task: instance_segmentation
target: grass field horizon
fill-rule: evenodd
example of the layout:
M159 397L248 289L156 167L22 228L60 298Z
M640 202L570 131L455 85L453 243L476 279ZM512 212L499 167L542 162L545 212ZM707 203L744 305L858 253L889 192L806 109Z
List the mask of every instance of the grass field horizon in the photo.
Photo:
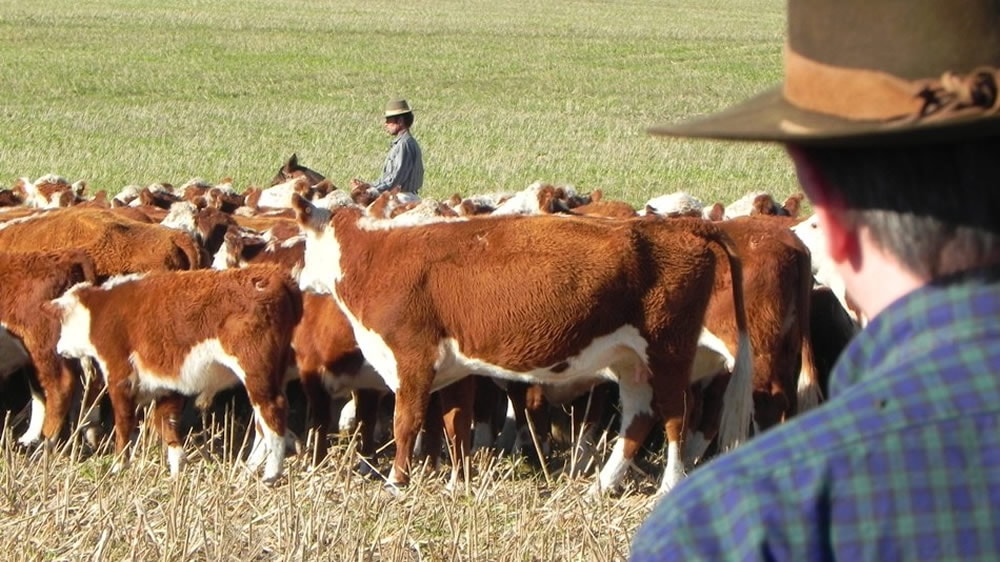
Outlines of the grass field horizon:
M776 146L667 139L648 135L647 127L720 109L779 81L784 4L779 0L689 2L463 2L436 0L409 6L386 2L223 1L219 2L133 0L120 2L0 2L0 72L6 85L0 147L0 186L53 173L115 193L128 184L181 183L198 177L215 183L231 176L237 189L266 184L291 153L344 188L352 177L376 178L389 141L381 127L381 109L390 97L407 97L416 111L414 133L424 148L427 172L423 194L430 197L518 190L537 180L603 192L639 205L652 196L683 189L707 201L731 202L749 191L767 190L782 198L797 190L787 159Z
M5 91L0 107L0 187L50 174L87 182L90 192L118 193L125 185L231 179L236 189L266 185L291 153L344 189L353 177L372 180L380 170L389 140L382 130L381 110L388 98L407 97L416 112L414 131L424 150L426 172L423 196L434 197L520 190L538 179L640 204L657 195L684 190L707 202L732 202L750 191L767 190L780 200L798 190L791 167L779 146L659 138L647 134L647 127L719 110L779 82L784 31L784 0L628 1L429 0L410 4L384 1L224 0L0 1L0 74ZM491 560L625 560L632 536L653 505L663 463L645 460L627 479L623 493L595 498L585 494L594 476L573 479L507 458L476 457L475 476L456 492L446 491L442 474L421 477L398 499L351 470L357 461L351 441L336 444L330 460L313 469L298 455L285 460L285 475L275 487L266 486L235 463L188 442L189 466L179 478L169 478L162 446L145 433L131 467L113 475L111 454L81 455L76 440L56 454L26 453L14 443L25 412L0 412L12 417L0 433L0 558L7 560ZM233 439L224 426L219 440Z

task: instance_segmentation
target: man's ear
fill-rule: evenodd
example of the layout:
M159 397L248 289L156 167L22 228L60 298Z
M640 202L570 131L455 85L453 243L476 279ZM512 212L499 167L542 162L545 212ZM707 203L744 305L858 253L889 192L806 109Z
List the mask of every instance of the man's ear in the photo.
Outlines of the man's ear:
M856 260L859 241L857 230L852 221L847 220L845 215L846 209L843 199L836 187L830 184L804 151L790 144L786 148L795 165L796 174L803 191L810 200L817 216L819 227L824 234L828 255L837 263Z
M820 228L824 235L828 255L837 263L841 263L854 259L854 252L858 244L857 231L844 220L843 209L838 207L822 206L816 206L815 211Z

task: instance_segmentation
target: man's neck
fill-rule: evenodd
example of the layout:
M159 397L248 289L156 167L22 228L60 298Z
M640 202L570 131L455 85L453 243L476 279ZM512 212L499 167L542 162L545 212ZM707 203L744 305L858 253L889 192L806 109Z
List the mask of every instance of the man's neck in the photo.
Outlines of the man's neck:
M903 266L895 256L886 253L873 242L866 228L860 233L861 255L856 264L840 263L838 267L851 297L859 306L866 317L872 318L901 297L926 284L927 280L921 278Z

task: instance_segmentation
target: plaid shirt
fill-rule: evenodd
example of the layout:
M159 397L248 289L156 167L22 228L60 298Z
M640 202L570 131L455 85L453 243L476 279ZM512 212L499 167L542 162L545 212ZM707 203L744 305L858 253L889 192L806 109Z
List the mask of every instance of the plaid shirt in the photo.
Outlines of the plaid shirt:
M832 373L831 400L822 407L789 421L695 471L659 502L633 539L631 560L789 561L1000 560L1000 269L994 268L924 287L898 300L871 321L846 349Z

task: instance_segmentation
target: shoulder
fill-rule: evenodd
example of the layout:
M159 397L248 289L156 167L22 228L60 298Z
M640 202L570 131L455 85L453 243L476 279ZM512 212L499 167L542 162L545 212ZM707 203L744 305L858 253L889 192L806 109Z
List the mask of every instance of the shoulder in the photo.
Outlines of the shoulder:
M836 405L829 405L789 421L753 439L749 442L695 470L659 501L636 535L633 545L633 560L699 559L722 560L754 560L767 545L780 545L791 550L811 548L808 542L817 540L816 526L821 524L822 514L844 455L867 447L857 447L858 432L844 430L842 420L835 419L843 413Z

